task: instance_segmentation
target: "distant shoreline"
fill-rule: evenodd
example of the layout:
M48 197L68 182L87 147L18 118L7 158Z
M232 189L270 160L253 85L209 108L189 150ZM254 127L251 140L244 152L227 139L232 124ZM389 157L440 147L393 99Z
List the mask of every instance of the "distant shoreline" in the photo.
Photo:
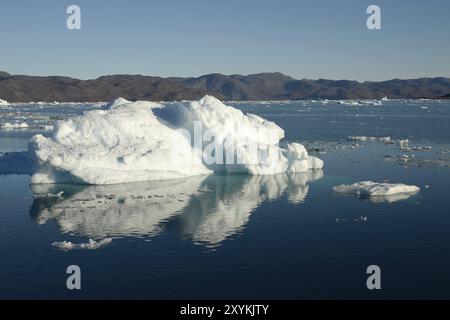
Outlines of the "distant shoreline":
M370 81L362 82L347 80L327 80L323 79L315 80L298 80L280 73L263 73L248 75L233 75L211 74L193 78L171 77L165 78L152 76L134 75L109 75L90 80L81 80L68 77L56 76L37 76L15 75L0 71L0 98L12 103L26 103L36 101L76 102L109 101L120 96L128 100L168 101L183 100L196 100L207 94L215 96L221 100L243 102L317 100L358 100L371 99L378 100L386 97L390 99L450 99L450 78L439 77L402 80L396 79L377 82Z
M450 99L449 98L442 98L421 98L407 99L403 98L395 99L389 99L385 100L381 99L311 99L285 100L221 100L226 104L253 104L257 105L274 104L285 104L297 102L313 103L315 102L325 104L332 104L334 103L349 106L356 106L360 102L359 106L368 106L381 105L386 102L418 101L416 102L425 101L445 101ZM108 104L115 99L110 100L112 101L86 101L82 102L78 101L39 101L17 102L12 102L0 103L0 110L2 106L29 105L86 105L86 104L103 106ZM169 101L161 100L156 101L154 100L128 100L132 102L139 101L148 101L160 103L164 103L178 101L185 101L184 99L182 100L167 100ZM381 102L380 104L374 104L377 103ZM371 102L375 103L371 104Z

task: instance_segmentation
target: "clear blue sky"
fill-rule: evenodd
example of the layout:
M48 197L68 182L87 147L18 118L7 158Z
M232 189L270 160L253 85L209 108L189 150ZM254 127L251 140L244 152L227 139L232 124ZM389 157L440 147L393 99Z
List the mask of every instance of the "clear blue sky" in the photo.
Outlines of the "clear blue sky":
M48 75L64 75L86 79L108 74L124 73L169 76L197 76L208 73L240 74L279 71L297 78L316 78L370 80L435 76L450 76L450 1L446 0L338 0L146 0L115 1L111 0L42 0L36 1L2 0L0 4L0 69L15 74ZM382 30L371 31L366 28L366 9L369 4L378 4L382 11ZM66 7L71 4L80 5L82 13L82 29L73 31L66 29Z

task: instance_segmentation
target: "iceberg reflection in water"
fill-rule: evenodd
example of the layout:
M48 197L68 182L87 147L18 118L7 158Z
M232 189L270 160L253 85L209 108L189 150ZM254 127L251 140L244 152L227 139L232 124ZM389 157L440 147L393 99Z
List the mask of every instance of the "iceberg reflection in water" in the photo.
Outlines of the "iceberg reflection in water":
M243 229L247 223L252 212L264 201L271 201L286 193L289 201L294 204L303 202L308 194L308 182L320 179L323 175L322 169L304 173L272 175L266 176L232 175L215 175L190 177L185 179L96 186L74 185L31 185L35 198L29 214L41 225L52 219L56 221L62 233L68 233L98 239L109 237L150 237L158 234L169 219L179 216L181 223L181 234L197 243L210 247L217 246L227 238ZM59 194L63 190L62 197L51 197L47 195Z

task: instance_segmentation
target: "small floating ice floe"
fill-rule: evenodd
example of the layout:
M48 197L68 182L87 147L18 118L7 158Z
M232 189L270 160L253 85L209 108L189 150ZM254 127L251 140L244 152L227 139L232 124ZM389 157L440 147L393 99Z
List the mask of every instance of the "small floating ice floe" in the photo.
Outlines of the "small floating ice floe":
M39 129L46 131L51 131L55 128L54 127L53 125L43 125L39 126Z
M409 140L407 139L403 139L405 140L399 140L397 141L399 145L401 151L402 150L411 150L411 148L409 146Z
M361 100L357 101L353 100L338 100L337 103L338 104L349 106L357 106L355 107L362 106L381 106L383 105L381 100Z
M78 243L80 244L73 243L69 241L56 242L52 243L52 246L58 249L65 250L82 249L93 250L98 249L112 242L112 238L106 238L99 241L96 241L91 239L90 238L88 243Z
M350 136L349 135L348 140L355 141L365 142L366 141L379 141L387 143L391 143L391 137L379 137L361 136Z
M64 191L61 191L57 193L35 194L34 197L35 198L62 198Z
M381 106L383 105L381 101L377 100L363 100L358 102L360 103L358 104L365 106L363 105L368 106Z
M418 151L419 150L430 150L433 148L430 146L414 146L416 147L412 147L412 150Z
M415 146L411 147L409 144L409 140L407 139L403 140L399 140L397 141L401 150L406 151L419 151L426 150L430 150L433 148L430 146Z
M406 199L410 196L420 191L419 187L412 185L407 185L400 183L380 183L369 181L363 181L348 185L342 185L334 186L333 189L336 192L342 194L353 194L359 197L365 197L370 198L371 201L376 202L392 202L400 200Z
M401 162L408 162L414 159L416 157L413 155L407 155L403 154L398 157L398 160Z
M361 104L359 102L350 100L341 100L337 101L337 104L348 106L361 106Z
M27 123L23 122L24 123L4 123L0 124L0 128L3 129L24 129L29 127Z

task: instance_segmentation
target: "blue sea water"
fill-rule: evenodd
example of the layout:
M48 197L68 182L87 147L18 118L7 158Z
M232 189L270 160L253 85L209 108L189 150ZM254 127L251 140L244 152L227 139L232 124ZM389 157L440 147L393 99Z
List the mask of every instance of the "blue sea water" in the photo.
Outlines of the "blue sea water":
M350 106L329 102L312 101L228 103L246 112L254 113L275 122L285 129L286 140L306 144L312 153L325 161L324 170L306 174L266 176L228 175L203 176L174 181L138 183L107 186L79 186L73 185L29 186L30 175L0 171L0 298L148 298L153 299L176 298L269 298L273 299L358 298L381 299L420 298L450 298L450 221L448 204L450 173L450 102L424 101L389 101L380 106ZM34 104L0 109L0 122L9 122L19 118L32 125L26 130L0 130L0 152L19 152L27 149L28 138L43 131L41 125L80 113L99 105L38 105ZM341 196L333 192L332 186L364 180L399 182L420 186L420 193L403 200L389 198L363 199L352 196ZM112 237L112 243L95 250L59 250L51 245L57 241L84 242ZM390 137L394 140L409 139L410 146L432 148L404 151L397 144L374 141L361 142L348 140L348 136ZM67 290L66 267L77 264L82 270L82 290ZM366 267L377 264L381 269L381 290L368 290ZM60 191L64 191L63 197L40 197Z

